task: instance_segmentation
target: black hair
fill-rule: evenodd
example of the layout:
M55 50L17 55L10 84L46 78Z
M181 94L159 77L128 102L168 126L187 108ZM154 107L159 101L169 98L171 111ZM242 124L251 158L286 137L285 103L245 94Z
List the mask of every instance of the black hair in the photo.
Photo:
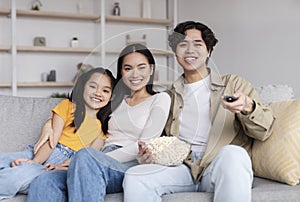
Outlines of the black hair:
M115 85L115 79L113 75L110 70L99 67L97 67L86 72L81 75L76 82L73 88L71 95L69 96L69 100L75 104L76 108L74 114L74 120L72 124L75 128L75 132L79 128L83 121L85 116L85 103L83 95L85 86L87 82L91 77L94 73L100 73L109 77L111 82L112 92ZM111 101L109 101L108 104L100 109L96 116L101 122L102 127L102 131L106 134L108 129L108 124L109 116L111 113Z
M169 44L175 54L176 52L176 48L178 44L184 40L186 35L186 31L190 29L196 29L200 31L201 31L202 37L206 45L207 49L207 50L210 54L212 52L215 45L217 44L218 40L216 39L214 34L210 28L203 24L199 22L190 21L186 21L178 24L171 33L168 38Z
M153 88L154 75L155 71L155 60L150 50L145 46L141 44L133 44L126 46L121 52L118 58L117 65L117 73L116 84L117 84L113 94L112 105L112 111L117 108L122 101L126 96L131 94L131 90L124 84L122 77L122 68L124 57L129 54L134 53L139 53L143 55L147 58L149 64L152 69L152 75L151 75L148 83L146 86L146 91L150 94L152 95L156 93Z

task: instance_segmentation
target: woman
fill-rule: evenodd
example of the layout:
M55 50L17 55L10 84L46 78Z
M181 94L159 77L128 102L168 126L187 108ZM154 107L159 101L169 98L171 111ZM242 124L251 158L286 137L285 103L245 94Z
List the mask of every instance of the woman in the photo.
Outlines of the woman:
M112 101L112 113L109 120L108 131L109 136L105 143L103 151L88 148L79 151L71 162L68 171L53 171L40 176L31 184L29 194L27 201L104 201L105 193L116 193L122 191L122 183L125 171L129 168L137 164L136 157L138 153L138 140L146 141L161 135L168 116L170 105L170 97L165 93L155 93L152 86L155 69L155 61L152 54L145 46L138 44L133 44L124 48L120 54L118 60L117 84L114 90Z

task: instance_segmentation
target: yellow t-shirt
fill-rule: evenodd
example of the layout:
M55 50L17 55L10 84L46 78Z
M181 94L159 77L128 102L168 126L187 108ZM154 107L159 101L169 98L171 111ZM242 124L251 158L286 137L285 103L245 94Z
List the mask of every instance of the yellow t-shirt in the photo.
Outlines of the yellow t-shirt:
M74 134L75 127L71 125L74 119L73 114L75 109L75 105L68 99L64 99L57 105L52 109L52 113L55 113L63 119L65 123L63 130L58 142L68 147L76 152L82 148L89 147L92 142L95 138L106 139L106 137L102 135L101 123L98 119L92 118L86 114L84 120L81 124L80 128Z

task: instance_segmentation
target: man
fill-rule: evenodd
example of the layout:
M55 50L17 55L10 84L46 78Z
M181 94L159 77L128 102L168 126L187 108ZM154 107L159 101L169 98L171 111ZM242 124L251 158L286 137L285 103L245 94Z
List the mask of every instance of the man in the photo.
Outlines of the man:
M131 202L139 201L150 202L161 201L161 195L177 192L214 192L214 201L227 202L250 202L253 176L251 160L249 155L253 138L261 140L268 138L272 129L274 118L271 110L260 102L259 96L249 82L238 76L234 75L219 76L215 71L207 67L208 60L217 41L212 30L200 22L187 21L177 25L173 32L169 37L169 44L176 56L177 60L184 72L173 84L169 91L172 101L169 117L165 128L166 136L176 136L191 144L191 151L184 164L174 167L168 167L152 164L138 165L127 170L123 183L124 195L124 201ZM153 159L147 148L140 148L138 159L140 163L151 163ZM224 95L234 96L226 102Z

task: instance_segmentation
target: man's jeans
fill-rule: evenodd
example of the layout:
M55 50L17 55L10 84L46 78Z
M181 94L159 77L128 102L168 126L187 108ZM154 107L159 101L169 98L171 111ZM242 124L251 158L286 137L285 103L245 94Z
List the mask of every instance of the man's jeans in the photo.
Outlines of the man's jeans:
M169 167L152 164L135 166L127 170L123 183L124 191L124 202L162 202L161 195L179 192L214 192L214 202L251 202L251 189L253 178L252 166L250 158L247 152L241 147L230 145L223 147L211 163L206 169L199 183L194 184L191 174L190 169L184 164L174 167Z

